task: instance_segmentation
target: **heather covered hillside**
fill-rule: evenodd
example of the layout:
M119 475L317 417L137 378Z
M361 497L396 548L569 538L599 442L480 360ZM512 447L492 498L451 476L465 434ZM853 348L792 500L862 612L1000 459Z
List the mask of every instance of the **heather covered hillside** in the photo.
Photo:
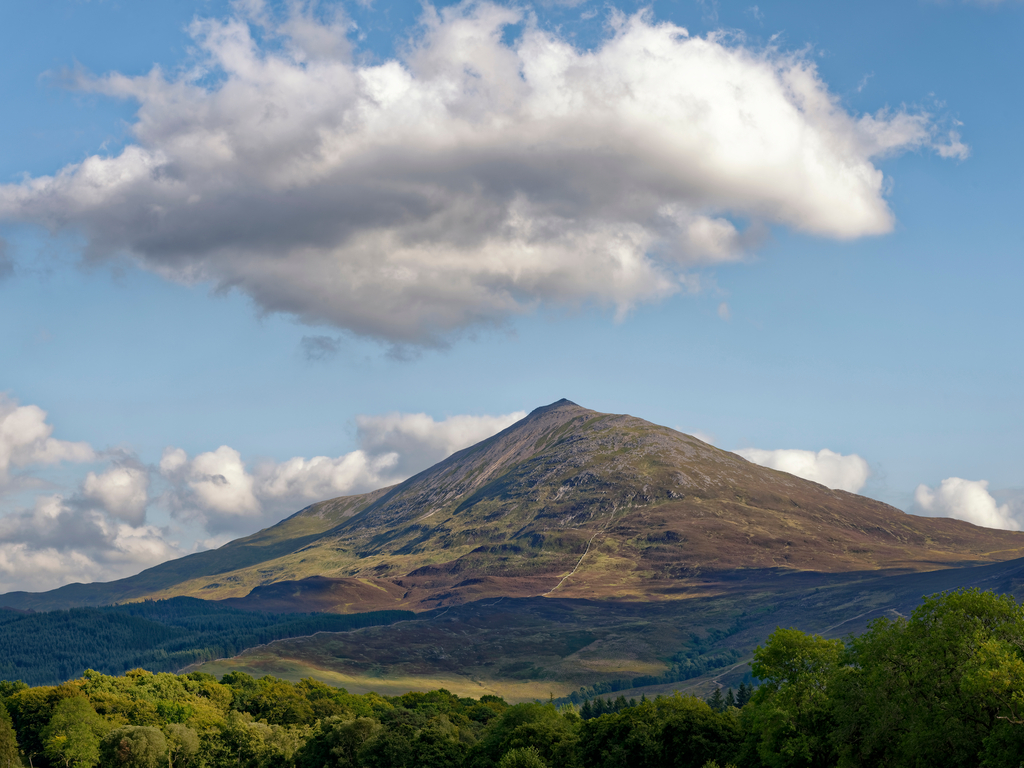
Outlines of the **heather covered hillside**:
M1024 533L986 529L953 519L917 517L882 503L762 467L682 433L629 416L598 413L564 400L539 409L500 433L460 452L398 485L360 496L340 498L312 505L275 526L212 551L187 556L111 584L70 585L48 593L0 594L0 606L43 609L189 595L261 610L352 612L389 609L426 610L489 597L555 596L565 598L668 601L725 591L729 582L755 571L836 573L933 570L1024 557Z

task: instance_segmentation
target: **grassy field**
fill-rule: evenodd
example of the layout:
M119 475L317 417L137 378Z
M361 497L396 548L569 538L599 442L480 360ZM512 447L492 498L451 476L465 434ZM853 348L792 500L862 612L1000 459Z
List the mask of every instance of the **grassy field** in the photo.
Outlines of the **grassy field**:
M485 695L497 695L512 703L562 697L573 690L564 683L552 682L479 681L464 675L450 674L430 674L406 675L383 672L372 674L348 674L310 665L303 660L286 658L273 653L254 652L234 659L219 660L202 665L198 670L220 677L229 672L238 671L257 677L270 675L294 682L304 678L316 679L333 686L342 687L354 694L373 692L389 696L400 695L410 691L426 691L444 688L460 696L478 698Z

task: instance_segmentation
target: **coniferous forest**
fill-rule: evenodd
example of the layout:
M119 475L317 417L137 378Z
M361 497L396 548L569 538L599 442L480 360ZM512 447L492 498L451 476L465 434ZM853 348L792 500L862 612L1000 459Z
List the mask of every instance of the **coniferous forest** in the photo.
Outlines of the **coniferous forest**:
M716 692L706 701L678 694L638 700L590 698L581 705L534 702L511 706L498 697L461 698L443 690L392 697L357 695L309 679L296 683L232 672L219 681L202 673L180 675L134 670L118 678L93 671L61 685L32 687L20 682L0 682L0 766L169 768L272 767L454 768L658 768L888 766L1017 768L1024 759L1024 610L1010 597L970 589L929 597L909 618L877 619L862 636L833 641L792 629L778 629L756 650L751 667L758 686Z
M87 669L117 675L128 669L143 668L156 672L179 670L192 664L233 656L248 648L275 640L312 634L322 631L336 632L392 623L415 616L409 611L384 611L356 614L276 614L238 610L195 598L178 597L166 600L137 602L116 606L30 613L0 610L0 679L19 680L31 685L50 685L81 676Z

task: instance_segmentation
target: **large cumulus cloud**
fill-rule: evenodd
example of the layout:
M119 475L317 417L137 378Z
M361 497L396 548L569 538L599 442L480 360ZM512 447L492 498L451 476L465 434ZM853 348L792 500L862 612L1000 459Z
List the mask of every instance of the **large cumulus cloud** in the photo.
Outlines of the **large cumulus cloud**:
M856 454L845 455L826 449L815 451L795 449L782 449L770 450L751 448L734 451L739 455L755 464L782 471L819 483L828 487L856 493L864 486L871 473L869 465L863 458Z
M538 26L525 11L471 1L439 11L427 5L421 24L400 59L368 64L350 50L343 20L319 21L294 3L289 18L274 20L254 2L249 16L195 21L191 28L199 58L186 73L80 78L79 87L139 102L132 142L115 156L95 155L55 173L0 187L0 217L81 232L92 261L125 256L170 279L242 289L265 311L289 313L310 324L326 324L397 344L433 344L469 326L495 324L544 302L565 305L595 302L624 313L639 302L661 299L679 290L691 267L739 258L770 224L837 239L889 232L893 223L876 157L924 147L961 158L967 151L955 136L942 137L929 115L896 110L856 116L843 108L806 56L748 46L719 36L691 37L683 28L642 15L614 15L606 40L587 51ZM524 24L513 44L502 38L507 26Z
M1012 512L1010 503L998 504L988 489L988 482L984 480L972 480L956 477L945 478L935 489L921 483L915 491L913 512L927 516L956 518L984 527L1018 531L1022 527Z

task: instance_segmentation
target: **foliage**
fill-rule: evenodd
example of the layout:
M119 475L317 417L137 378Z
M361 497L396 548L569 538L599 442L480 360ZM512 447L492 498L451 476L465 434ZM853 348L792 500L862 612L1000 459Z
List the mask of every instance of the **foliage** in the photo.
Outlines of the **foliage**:
M62 700L56 706L48 724L41 733L45 756L53 763L70 768L90 768L98 762L101 736L109 729L107 722L94 710L88 699L83 696L72 696Z
M20 768L22 764L16 736L10 716L5 706L0 702L0 768Z
M163 763L167 756L167 739L159 728L148 726L124 726L110 731L103 739L100 745L100 755L104 765L119 768L156 768Z
M1019 768L1024 750L1024 610L1012 599L971 589L927 598L910 618L875 621L864 635L844 642L778 628L756 652L751 668L761 685L720 691L707 702L691 696L586 700L581 708L536 702L510 706L499 697L463 698L444 690L408 693L401 696L358 695L311 680L297 682L232 672L219 681L201 672L182 675L136 669L116 677L93 671L58 687L0 683L0 768L30 764L35 768L323 768L713 768L909 766Z
M744 712L750 741L748 746L767 767L774 768L815 768L834 765L834 751L830 736L832 732L832 704L829 697L829 687L843 661L844 649L842 641L807 635L798 630L778 628L768 639L765 645L756 650L751 668L762 684L752 698L754 706L745 708Z
M383 611L360 614L275 614L237 610L189 597L97 608L8 615L0 624L0 678L20 679L32 685L56 684L81 675L87 668L117 675L130 668L144 667L153 671L174 671L199 662L235 655L248 648L285 638L309 635L322 631L337 632L363 627L387 624L413 616L407 611Z
M532 747L515 748L508 751L501 759L498 764L498 768L548 768L536 747Z
M1011 598L973 589L925 598L909 618L875 620L866 633L851 641L849 659L852 669L839 680L835 698L838 723L836 738L845 765L920 766L932 765L977 766L979 755L990 765L1018 765L1024 744L1021 705L1024 694L1024 610Z

